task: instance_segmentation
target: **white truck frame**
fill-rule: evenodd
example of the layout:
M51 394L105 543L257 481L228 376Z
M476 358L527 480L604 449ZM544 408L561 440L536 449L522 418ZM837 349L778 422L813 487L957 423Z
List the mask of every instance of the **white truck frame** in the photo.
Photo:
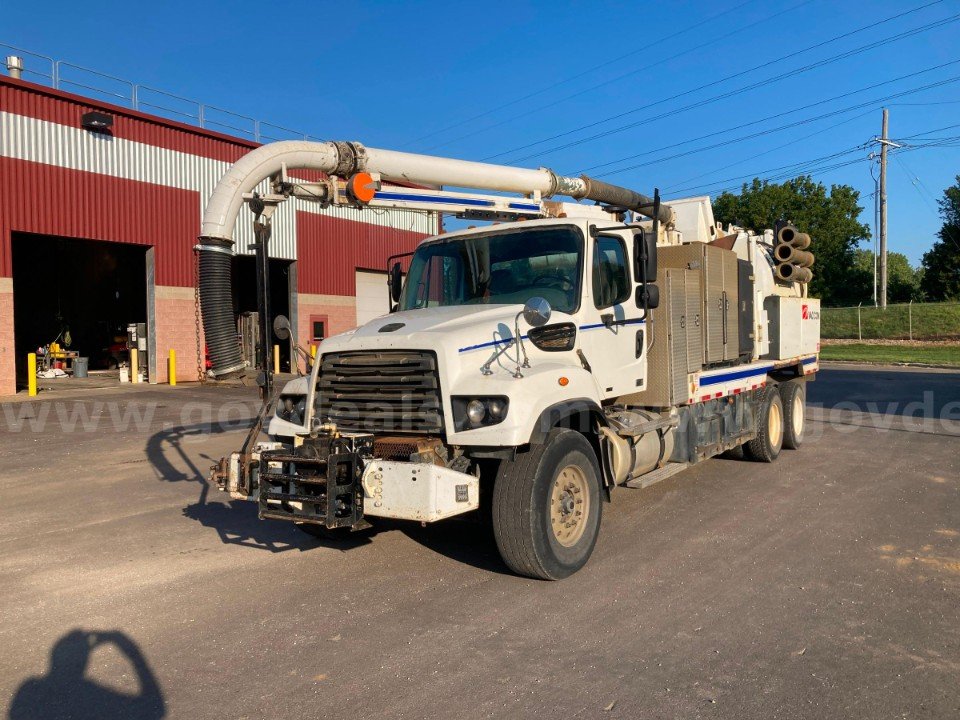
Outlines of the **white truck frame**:
M216 376L242 371L229 338L230 311L222 293L234 225L245 201L251 205L263 233L277 204L293 197L329 204L442 211L503 222L429 237L418 247L403 289L399 263L390 269L391 311L357 329L322 341L309 375L290 382L267 402L243 449L221 460L212 473L222 490L259 501L260 517L293 521L312 534L358 530L377 516L430 523L490 506L497 545L506 564L518 574L547 579L564 578L586 564L596 542L603 505L616 487L646 487L706 458L741 447L753 459L772 463L783 447L797 448L803 440L805 383L818 369L819 301L807 297L807 283L784 281L783 263L809 281L809 238L787 224L761 234L715 224L708 197L670 203L586 178L562 178L548 169L528 170L365 148L357 143L287 142L255 149L229 170L209 201L200 238L202 310ZM494 195L389 186L389 180L500 191ZM322 170L328 178L311 184L292 179L290 172L302 168ZM596 205L548 200L561 194L598 201ZM274 405L263 443L256 438ZM269 179L267 192L253 190ZM555 308L540 295L555 297Z

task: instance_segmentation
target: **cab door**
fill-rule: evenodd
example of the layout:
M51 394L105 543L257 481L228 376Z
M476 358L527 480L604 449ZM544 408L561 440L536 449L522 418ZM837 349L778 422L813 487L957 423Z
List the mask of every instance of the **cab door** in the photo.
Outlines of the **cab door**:
M642 319L643 311L635 307L634 286L631 269L632 232L626 231L592 232L586 277L588 292L584 294L579 329L579 347L592 372L601 396L605 399L638 392L645 389L646 353L645 325Z

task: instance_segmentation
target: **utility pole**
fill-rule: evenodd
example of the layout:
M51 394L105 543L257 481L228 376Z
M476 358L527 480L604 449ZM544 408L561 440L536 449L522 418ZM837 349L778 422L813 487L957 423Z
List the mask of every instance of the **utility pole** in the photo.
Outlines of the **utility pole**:
M880 220L879 241L879 264L880 290L879 303L881 308L886 308L887 304L887 198L886 181L887 167L889 111L884 107L882 124L880 168L879 191Z

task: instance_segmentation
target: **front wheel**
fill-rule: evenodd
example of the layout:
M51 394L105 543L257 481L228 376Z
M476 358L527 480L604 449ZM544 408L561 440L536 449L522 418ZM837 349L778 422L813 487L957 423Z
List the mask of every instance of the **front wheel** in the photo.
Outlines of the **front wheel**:
M493 502L493 524L496 543L504 562L517 574L540 579L558 580L567 577L583 567L592 553L598 536L601 519L600 469L593 448L582 434L566 429L553 429L543 445L537 445L511 462L502 462L494 485Z

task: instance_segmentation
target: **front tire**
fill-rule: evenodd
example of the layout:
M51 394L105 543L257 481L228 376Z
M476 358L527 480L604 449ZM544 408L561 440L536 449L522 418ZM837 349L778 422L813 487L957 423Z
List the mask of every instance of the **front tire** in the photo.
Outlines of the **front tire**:
M601 517L600 469L593 447L582 434L566 429L553 429L543 444L537 445L511 462L502 462L494 485L492 514L495 539L502 558L511 570L518 574L533 578L555 580L567 577L583 567L593 552L599 532Z
M760 462L771 463L776 460L782 447L784 438L783 403L777 386L771 383L766 386L759 394L758 401L759 410L757 420L757 433L755 438L747 442L744 446L745 455L751 459Z
M805 425L805 383L798 380L792 380L780 385L780 394L784 410L784 432L783 447L790 449L799 449L803 441Z

